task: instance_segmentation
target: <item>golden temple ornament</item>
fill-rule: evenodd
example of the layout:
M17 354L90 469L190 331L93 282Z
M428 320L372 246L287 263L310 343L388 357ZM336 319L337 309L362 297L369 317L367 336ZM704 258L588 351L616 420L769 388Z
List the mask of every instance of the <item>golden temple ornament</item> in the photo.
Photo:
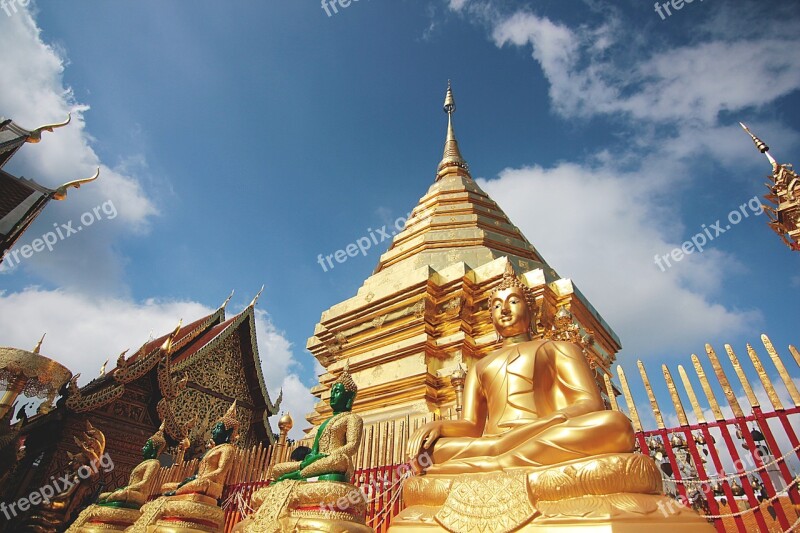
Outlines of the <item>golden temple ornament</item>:
M52 133L55 129L63 127L67 125L71 122L71 113L68 113L68 116L66 120L60 123L48 124L32 130L26 139L26 142L33 144L40 142L42 137L42 133L46 131Z
M65 200L67 197L67 190L70 188L74 188L78 189L84 184L94 181L99 177L100 173L100 168L98 167L94 175L88 178L80 179L68 182L62 185L55 190L53 194L53 199L58 200Z
M800 177L794 170L792 164L779 164L769 152L769 147L751 132L746 125L740 122L740 125L753 141L757 149L767 157L773 170L766 185L771 192L763 197L769 201L771 205L762 205L770 220L769 225L781 238L784 243L792 250L800 252Z

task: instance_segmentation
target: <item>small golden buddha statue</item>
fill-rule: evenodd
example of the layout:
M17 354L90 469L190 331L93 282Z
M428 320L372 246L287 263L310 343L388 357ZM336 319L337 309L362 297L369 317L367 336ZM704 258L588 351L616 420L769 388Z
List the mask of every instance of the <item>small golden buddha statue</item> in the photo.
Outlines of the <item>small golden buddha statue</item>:
M156 479L160 466L158 458L165 448L167 443L164 434L164 425L162 424L158 431L147 440L142 450L144 460L136 466L130 475L128 485L113 491L100 494L97 503L86 508L66 532L71 533L95 533L103 531L123 531L134 523L141 515L140 508L147 500L153 491L153 484Z
M622 412L606 410L593 375L579 346L569 342L532 338L531 329L536 304L532 293L516 276L509 262L502 280L489 299L492 322L503 341L500 347L471 366L465 379L463 420L438 420L424 425L412 434L407 449L417 472L421 463L430 465L423 475L410 478L403 487L407 509L393 520L392 531L442 530L457 531L552 531L547 527L568 526L571 532L580 527L608 526L612 517L634 509L622 522L637 520L630 529L618 529L616 522L613 531L636 531L663 518L656 510L662 482L659 470L649 457L634 453L634 433L629 419ZM695 519L705 525L695 514L686 523Z
M271 485L253 494L251 505L258 510L253 515L237 525L233 531L243 533L276 533L282 531L306 530L324 532L373 532L365 525L366 501L362 492L350 482L354 468L354 459L360 445L363 431L363 419L350 411L358 390L347 365L331 389L330 403L334 415L323 422L318 429L311 451L301 460L275 464L271 475L278 478Z
M235 400L226 413L212 428L211 434L214 445L201 459L197 473L179 483L164 483L161 488L163 496L146 504L141 508L142 516L126 532L133 533L222 533L224 526L224 513L218 501L222 494L226 478L232 466L236 447L231 443L238 438L239 424Z

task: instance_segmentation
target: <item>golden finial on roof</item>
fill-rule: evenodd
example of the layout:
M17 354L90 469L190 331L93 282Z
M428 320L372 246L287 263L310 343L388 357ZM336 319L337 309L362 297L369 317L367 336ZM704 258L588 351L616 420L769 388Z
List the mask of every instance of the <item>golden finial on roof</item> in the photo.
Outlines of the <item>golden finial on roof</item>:
M355 393L359 390L349 371L349 359L345 363L344 369L334 384L340 383L344 386L345 390L352 393Z
M262 285L261 289L260 289L251 302L248 306L249 307L255 307L256 304L258 300L264 289L264 285Z
M744 130L752 139L757 149L762 153L766 155L772 166L774 171L777 169L778 165L777 161L773 158L769 152L769 147L760 139L754 135L744 123L739 122L740 125Z
M220 309L225 309L232 298L232 295L233 297L235 291L233 289L226 299L219 308Z
M182 326L182 319L180 319L178 325L174 330L167 338L160 348L167 353L171 353L174 340L179 332Z
M62 200L66 199L67 195L67 189L71 188L80 188L81 185L91 182L95 180L99 177L100 173L100 168L98 167L95 173L92 177L81 179L75 180L64 184L57 188L53 194L53 199L58 200Z
M44 339L46 335L46 331L37 343L33 350L33 353L38 354L40 353L40 350Z
M102 365L100 371L99 376L103 377L106 373L106 368L109 361L108 357Z
M26 142L31 143L40 143L42 134L44 131L53 132L54 129L66 126L68 124L71 122L71 113L68 113L68 118L64 122L44 125L31 131L30 135L26 138Z
M452 120L452 114L456 111L456 106L450 81L448 79L448 86L445 100L443 108L448 116L448 128L443 157L438 167L437 176L437 181L452 171L469 177L469 169L467 164L460 152L454 131Z

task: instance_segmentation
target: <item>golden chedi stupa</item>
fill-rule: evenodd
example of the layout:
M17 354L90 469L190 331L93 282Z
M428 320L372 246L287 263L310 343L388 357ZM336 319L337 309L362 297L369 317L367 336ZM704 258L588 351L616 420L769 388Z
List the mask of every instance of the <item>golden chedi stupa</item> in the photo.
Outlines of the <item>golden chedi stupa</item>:
M320 400L307 420L315 427L331 415L328 399L332 385L347 360L360 392L354 411L363 417L365 424L433 413L440 414L457 407L457 391L450 376L473 364L492 351L498 340L489 317L488 302L490 293L510 263L532 289L538 311L537 335L575 341L580 344L606 402L604 379L621 346L617 336L570 279L560 277L492 199L474 181L456 140L452 116L456 108L452 90L448 85L444 108L449 118L443 158L439 164L434 181L378 263L374 272L362 285L355 296L324 311L306 346L327 371L312 391Z

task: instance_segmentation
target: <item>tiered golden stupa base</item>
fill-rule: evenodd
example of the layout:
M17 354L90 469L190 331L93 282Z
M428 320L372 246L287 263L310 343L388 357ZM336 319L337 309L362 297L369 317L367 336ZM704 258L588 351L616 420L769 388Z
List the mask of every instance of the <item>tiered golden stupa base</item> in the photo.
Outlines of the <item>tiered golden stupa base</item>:
M144 505L141 510L142 515L131 528L126 533L222 533L224 529L224 511L218 506L215 498L200 494L184 494L186 495L163 496Z
M67 531L69 533L106 533L116 531L124 531L138 520L142 512L138 509L119 508L97 505L91 505L82 511Z
M626 533L709 532L713 529L704 518L660 494L662 483L660 471L652 459L640 454L610 454L573 461L552 467L520 468L507 471L446 476L427 475L410 478L404 485L404 498L408 507L393 519L390 531L399 533L430 532L434 531L502 533L514 531L544 533Z
M373 529L365 525L366 509L367 503L361 490L349 483L326 481L309 482L301 481L283 481L259 490L253 496L252 506L258 508L255 513L238 524L234 529L234 533L268 533L290 531L298 531L320 533L372 533Z

